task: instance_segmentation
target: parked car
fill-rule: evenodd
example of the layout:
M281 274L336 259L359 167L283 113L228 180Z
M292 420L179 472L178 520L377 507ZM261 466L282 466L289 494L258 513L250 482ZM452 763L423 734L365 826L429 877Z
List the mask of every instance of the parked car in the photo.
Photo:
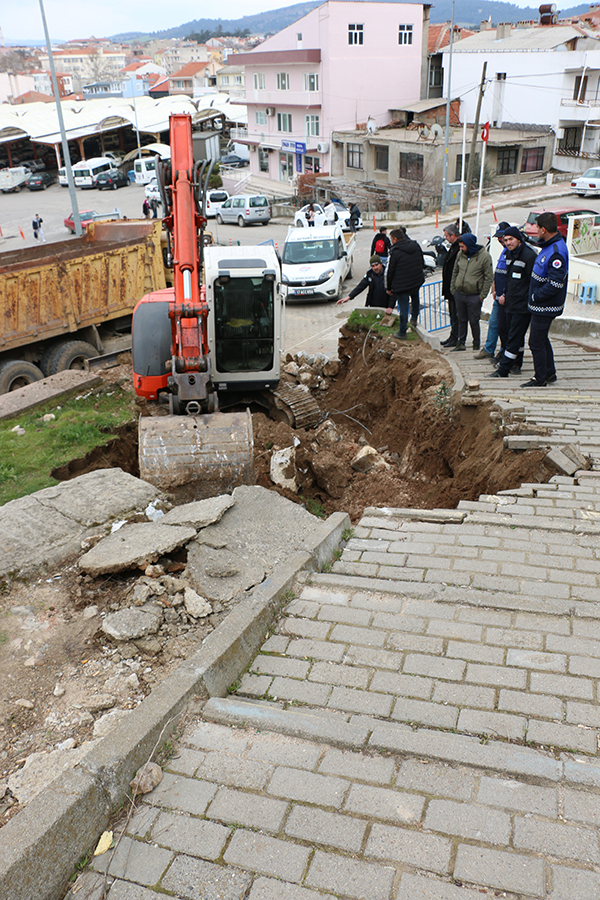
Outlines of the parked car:
M271 219L271 209L268 198L263 195L237 195L225 200L216 216L217 223L237 223L241 227L254 223L259 223L266 225Z
M229 199L229 193L224 190L221 189L217 190L208 191L206 199L206 218L215 217L221 208L224 202Z
M330 224L340 224L344 231L350 230L350 212L341 201L333 201L338 219L335 223L328 222L326 218L323 206L314 202L315 218L315 227L319 227ZM308 222L306 218L306 213L308 209L308 205L306 205L296 212L294 220L294 227L308 227ZM363 228L363 222L360 217L357 228Z
M112 169L105 172L101 172L97 177L96 182L98 190L109 189L115 190L120 187L129 185L129 179L127 175L116 169Z
M162 202L160 191L158 185L157 179L155 176L145 187L145 193L146 199L151 200L157 200L158 202Z
M103 221L121 219L121 211L116 207L112 212L104 213L100 213L94 210L80 210L79 214L81 221L83 231L85 231L90 223L96 221ZM64 221L65 226L71 234L75 234L75 227L72 212Z
M582 198L587 194L600 195L600 168L590 168L578 176L574 176L570 186L572 191Z
M56 174L42 170L32 173L25 182L25 186L31 191L36 190L44 190L56 181Z
M522 228L522 230L529 238L532 243L537 243L538 239L538 234L536 222L538 216L543 212L553 212L557 216L558 224L558 231L566 239L568 227L568 221L571 217L590 215L598 216L597 212L588 208L574 207L563 207L556 209L538 209L529 213L526 222Z
M249 159L245 159L241 157L236 154L227 154L221 158L220 162L221 166L227 166L231 167L236 168L244 167L249 165Z

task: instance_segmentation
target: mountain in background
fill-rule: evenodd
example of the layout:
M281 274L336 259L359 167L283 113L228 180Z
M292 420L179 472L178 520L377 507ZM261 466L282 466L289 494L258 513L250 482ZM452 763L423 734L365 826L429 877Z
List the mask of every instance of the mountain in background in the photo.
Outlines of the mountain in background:
M318 6L322 5L323 0L310 0L290 6L235 19L213 19L205 18L194 20L172 28L151 33L131 32L115 35L111 38L116 41L123 41L156 38L184 38L191 34L205 30L216 31L220 26L223 32L247 29L253 34L276 33L297 21ZM539 7L522 7L500 0L462 0L455 10L456 25L478 27L480 22L491 18L494 25L504 21L514 23L525 20L539 21ZM431 10L431 22L435 24L450 21L452 12L452 0L438 0ZM560 11L561 15L566 17L583 13L589 9L589 4L583 4ZM366 0L366 2L377 2L377 0Z

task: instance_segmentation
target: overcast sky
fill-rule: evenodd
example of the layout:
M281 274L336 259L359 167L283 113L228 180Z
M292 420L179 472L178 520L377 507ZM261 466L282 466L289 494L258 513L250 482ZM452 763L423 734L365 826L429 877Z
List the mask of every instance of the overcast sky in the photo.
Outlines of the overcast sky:
M199 18L215 18L215 3L208 0L177 0L173 4L162 0L97 0L93 2L81 0L43 0L52 41L85 38L91 36L102 37L130 31L151 32L171 28ZM38 0L0 0L0 25L5 41L43 40L43 31ZM227 0L223 7L222 15L228 19L235 19L243 16L292 5L284 0Z
M43 0L52 41L68 40L93 36L100 37L131 31L151 32L178 26L186 22L205 17L214 18L216 4L207 0L178 0L174 3L169 3L164 0L98 0L91 2L84 0ZM43 40L43 31L38 0L0 0L0 27L6 42L30 40ZM228 0L223 6L223 15L231 19L292 5L295 1L277 0ZM536 5L532 0L514 0L518 6Z

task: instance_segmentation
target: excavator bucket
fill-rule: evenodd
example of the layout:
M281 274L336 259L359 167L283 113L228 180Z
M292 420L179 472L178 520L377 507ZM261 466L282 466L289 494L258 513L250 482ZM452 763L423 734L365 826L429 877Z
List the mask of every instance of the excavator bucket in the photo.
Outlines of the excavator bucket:
M229 492L241 484L254 484L253 433L251 414L247 411L235 413L218 413L199 415L143 417L139 418L139 433L138 437L140 477L162 490L167 490L193 484L195 496L200 499Z

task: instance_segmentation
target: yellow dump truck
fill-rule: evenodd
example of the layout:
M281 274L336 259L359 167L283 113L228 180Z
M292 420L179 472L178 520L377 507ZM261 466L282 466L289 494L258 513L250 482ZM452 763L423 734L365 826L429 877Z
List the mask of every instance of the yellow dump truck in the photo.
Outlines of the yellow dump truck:
M0 253L0 395L65 369L84 367L84 360L103 354L106 340L129 330L134 306L142 296L166 287L161 238L161 221L118 221L92 223L85 237Z

